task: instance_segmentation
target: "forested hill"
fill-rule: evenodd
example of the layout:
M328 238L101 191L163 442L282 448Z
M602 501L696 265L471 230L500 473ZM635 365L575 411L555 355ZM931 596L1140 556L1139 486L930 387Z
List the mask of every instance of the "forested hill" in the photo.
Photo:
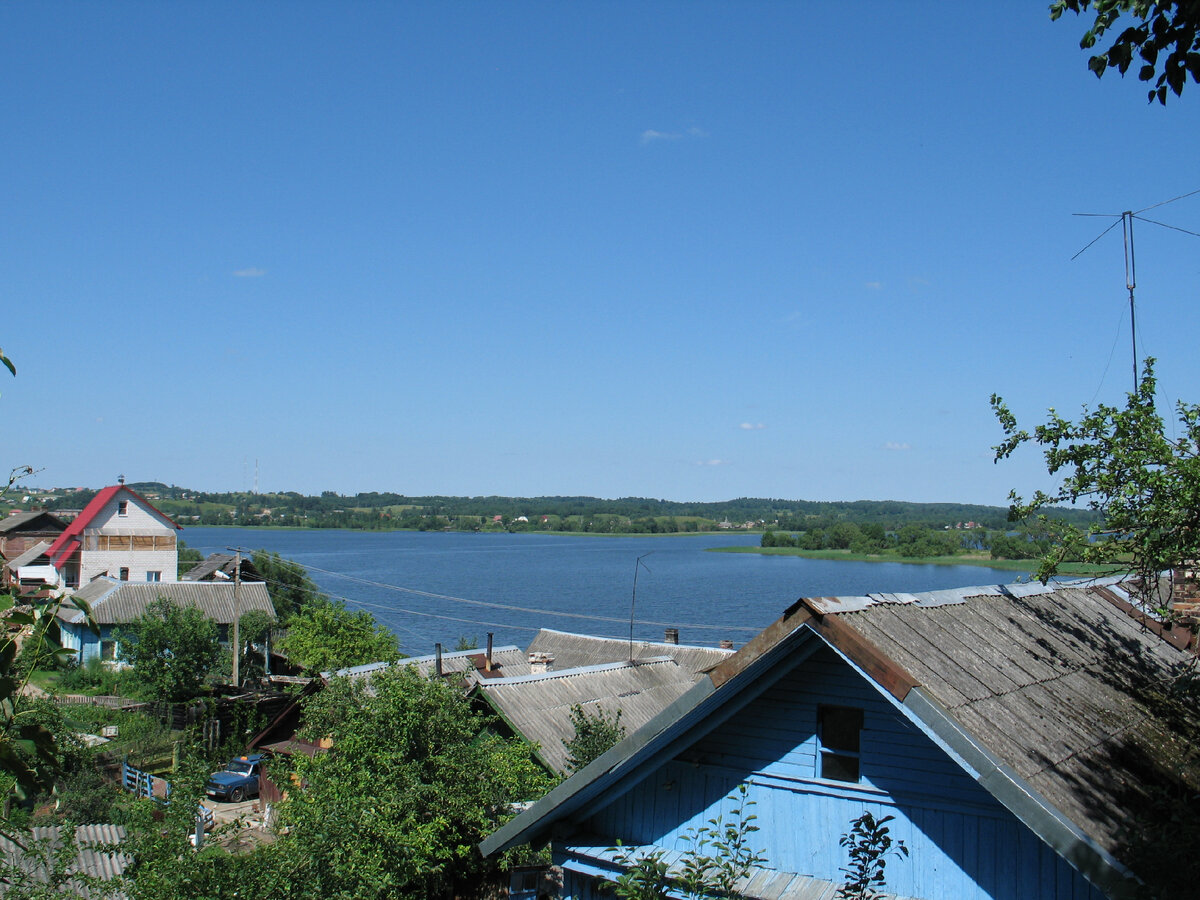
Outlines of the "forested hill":
M412 496L376 492L342 495L328 491L314 497L294 493L207 493L155 482L129 484L182 524L382 529L398 528L479 530L490 529L623 533L691 532L752 525L797 531L841 522L878 524L893 530L909 523L939 528L972 524L993 530L1008 527L1006 507L945 503L918 503L892 500L822 501L744 498L718 502L684 502L645 498L543 497L487 497ZM95 492L74 492L44 497L49 508L81 508ZM1084 511L1062 510L1062 516L1082 523L1094 518Z

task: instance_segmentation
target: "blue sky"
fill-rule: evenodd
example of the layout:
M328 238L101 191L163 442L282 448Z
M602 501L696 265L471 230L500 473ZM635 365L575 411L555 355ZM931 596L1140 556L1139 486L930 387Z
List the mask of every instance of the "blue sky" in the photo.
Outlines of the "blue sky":
M103 485L123 475L210 490L251 488L257 461L260 490L657 497L709 501L744 496L1004 503L1009 489L1046 486L1036 453L994 466L989 448L1002 437L987 404L995 390L1032 426L1050 405L1072 415L1085 403L1120 402L1131 384L1128 313L1119 227L1073 262L1071 258L1109 223L1070 214L1138 209L1197 189L1198 86L1161 109L1134 78L1093 77L1078 46L1084 20L1050 21L1043 4L843 3L131 3L14 3L0 7L4 324L0 345L19 367L0 387L10 437L5 463L38 467L37 485ZM1139 350L1158 357L1163 399L1200 401L1195 331L1200 238L1138 224ZM1200 194L1146 214L1200 232Z

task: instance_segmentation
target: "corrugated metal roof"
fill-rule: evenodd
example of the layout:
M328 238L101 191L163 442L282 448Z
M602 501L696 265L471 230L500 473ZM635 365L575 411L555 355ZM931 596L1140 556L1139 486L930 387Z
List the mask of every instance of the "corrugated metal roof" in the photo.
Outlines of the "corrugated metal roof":
M572 706L578 705L591 714L601 709L611 717L620 711L622 724L629 734L643 726L689 689L693 683L693 675L673 659L662 658L631 663L627 661L513 678L479 681L476 689L510 725L528 741L539 745L539 755L548 766L558 772L566 772L568 751L563 742L574 738L575 731L570 716Z
M99 578L77 591L75 595L90 605L98 625L128 624L142 616L151 603L162 596L179 605L197 607L218 624L231 624L234 620L234 584L226 582L121 582L106 578ZM274 615L275 611L264 583L242 583L238 606L239 614L243 615L252 610L260 610ZM79 610L64 608L58 614L64 621L76 623L84 621L84 614Z
M109 881L121 875L132 859L128 854L117 852L116 846L125 839L125 827L117 825L75 825L74 837L78 852L76 859L67 866L66 874L81 874L104 881ZM52 826L31 828L32 845L23 850L8 838L0 836L0 856L9 864L25 872L35 884L48 884L53 870L55 851L61 847L62 833L67 826ZM92 891L85 883L70 882L70 888L73 895L86 898L94 896L120 897L124 894L113 895L109 890Z
M569 669L598 664L668 656L693 675L711 668L730 656L735 651L706 647L634 640L632 658L630 651L631 643L626 640L563 632L542 628L528 647L528 653L548 653L553 656L555 669Z

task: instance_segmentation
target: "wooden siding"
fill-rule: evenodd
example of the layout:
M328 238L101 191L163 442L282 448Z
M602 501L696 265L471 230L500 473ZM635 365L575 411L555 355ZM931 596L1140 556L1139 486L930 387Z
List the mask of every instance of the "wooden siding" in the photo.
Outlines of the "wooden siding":
M123 551L146 550L174 550L176 546L176 536L172 534L142 535L114 535L86 532L82 538L82 549L88 551Z
M732 807L727 797L739 783L748 781L760 830L753 837L773 868L838 881L848 860L837 841L861 812L895 816L891 832L909 846L910 857L888 861L888 891L911 897L1095 900L1102 895L983 789L867 681L829 649L822 649L638 786L592 815L584 830L677 850L687 847L687 833ZM857 785L817 778L817 705L840 704L864 709L860 781Z

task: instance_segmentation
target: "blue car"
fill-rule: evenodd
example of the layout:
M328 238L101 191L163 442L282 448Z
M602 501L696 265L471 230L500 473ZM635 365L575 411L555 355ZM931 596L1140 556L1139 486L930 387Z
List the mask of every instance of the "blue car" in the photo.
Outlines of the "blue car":
M262 771L263 754L252 754L231 759L224 770L211 774L206 786L206 794L211 798L224 801L237 802L258 794L260 778Z

